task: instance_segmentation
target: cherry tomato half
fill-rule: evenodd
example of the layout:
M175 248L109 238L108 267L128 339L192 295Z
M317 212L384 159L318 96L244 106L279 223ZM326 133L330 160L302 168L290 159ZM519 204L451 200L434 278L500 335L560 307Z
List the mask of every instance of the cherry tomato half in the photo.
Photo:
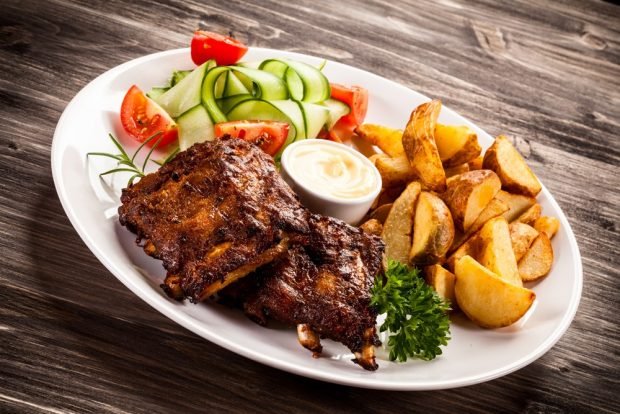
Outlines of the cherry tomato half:
M196 65L200 65L210 59L214 59L218 65L231 65L237 62L244 56L248 49L247 46L233 38L216 33L199 30L195 32L191 42L191 56L193 61Z
M158 147L163 147L177 140L178 136L177 126L173 119L155 102L146 96L138 87L134 85L127 92L123 100L120 113L121 123L126 132L131 136L140 142L143 142L160 131L161 136L152 140L146 145L153 146L155 142L159 142Z
M362 124L367 113L368 107L368 92L365 88L358 86L347 87L339 84L330 84L331 88L331 98L342 101L351 108L351 112L342 118L349 120L348 124L353 124L357 126Z
M215 124L215 136L220 137L227 135L255 143L264 151L270 155L275 155L280 149L288 137L289 129L289 124L285 122L272 121L246 120L233 121Z

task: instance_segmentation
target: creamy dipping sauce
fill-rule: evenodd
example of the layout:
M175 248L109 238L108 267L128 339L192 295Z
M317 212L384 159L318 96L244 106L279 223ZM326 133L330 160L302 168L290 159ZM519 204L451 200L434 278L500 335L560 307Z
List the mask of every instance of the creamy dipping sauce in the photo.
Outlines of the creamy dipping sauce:
M324 143L319 140L313 140L312 145L305 145L292 148L287 157L288 172L298 183L315 192L342 199L355 199L370 195L377 187L377 179L375 173L370 166L361 159L364 155L357 156L346 149Z

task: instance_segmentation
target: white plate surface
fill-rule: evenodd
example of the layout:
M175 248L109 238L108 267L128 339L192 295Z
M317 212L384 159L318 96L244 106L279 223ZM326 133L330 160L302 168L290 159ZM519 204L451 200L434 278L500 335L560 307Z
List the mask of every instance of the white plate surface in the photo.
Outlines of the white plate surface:
M165 273L160 261L147 257L134 242L135 236L119 225L117 211L120 191L128 178L118 173L115 178L99 179L98 173L113 166L113 161L102 158L87 159L86 153L93 151L115 151L106 135L111 132L129 147L134 146L124 133L118 119L119 108L125 92L134 83L144 90L165 82L173 69L193 68L188 48L150 55L127 62L99 76L78 93L66 108L56 128L52 149L52 170L57 192L68 217L86 244L101 262L133 292L167 317L208 340L234 352L265 364L300 375L331 382L367 388L398 390L423 390L453 388L487 381L512 372L532 362L552 347L567 329L575 314L580 299L582 286L582 266L578 247L567 219L546 187L538 197L545 214L558 217L562 225L554 240L555 262L550 276L531 286L538 296L532 310L514 326L484 331L462 317L455 317L451 327L452 339L442 355L431 362L413 361L402 364L388 362L385 350L378 350L379 371L367 372L351 362L352 356L342 345L326 340L323 357L315 359L298 344L294 329L266 329L254 324L237 311L215 304L199 304L181 303L168 299L159 287ZM364 85L370 93L367 121L403 128L413 107L430 99L423 95L371 73L342 64L329 61L323 71L332 82ZM317 65L322 59L294 53L252 47L244 60L260 60L273 57L286 57ZM439 121L448 124L467 124L475 129L484 148L491 144L492 137L448 108L443 107Z

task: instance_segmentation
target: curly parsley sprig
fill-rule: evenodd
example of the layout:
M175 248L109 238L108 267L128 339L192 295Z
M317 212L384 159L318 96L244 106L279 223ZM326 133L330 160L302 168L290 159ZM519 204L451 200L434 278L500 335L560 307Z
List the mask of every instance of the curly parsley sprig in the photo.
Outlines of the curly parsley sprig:
M450 308L420 276L418 268L411 269L399 262L390 260L385 275L385 281L377 279L373 288L371 305L375 307L380 314L386 313L385 321L380 328L380 332L389 331L388 347L390 360L404 362L410 357L425 360L431 360L442 353L440 346L446 345L450 338L449 319L447 312Z

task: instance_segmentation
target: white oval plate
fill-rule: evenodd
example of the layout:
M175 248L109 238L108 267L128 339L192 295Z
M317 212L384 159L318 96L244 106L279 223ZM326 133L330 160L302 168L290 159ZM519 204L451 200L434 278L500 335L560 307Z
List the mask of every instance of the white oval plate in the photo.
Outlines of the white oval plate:
M326 340L323 357L315 359L297 343L295 329L264 328L252 323L240 312L213 303L195 305L168 299L159 287L165 273L160 262L147 256L134 243L135 236L119 225L116 210L119 204L119 194L128 177L121 174L101 180L97 174L114 165L110 159L86 157L86 153L93 151L115 152L107 135L111 132L128 145L136 147L125 135L119 122L119 108L125 92L134 83L145 91L166 81L173 69L193 68L188 48L149 55L133 60L108 71L91 82L73 98L59 120L52 145L52 172L59 197L72 224L93 253L115 276L137 295L169 318L206 339L234 352L270 366L315 379L360 387L396 390L423 390L453 388L487 381L512 372L532 362L551 348L567 329L577 309L582 290L582 270L580 254L573 233L565 216L545 187L538 198L545 214L558 217L562 225L554 240L555 262L551 274L532 287L538 297L533 309L515 325L503 329L485 330L458 316L453 319L451 340L441 356L430 362L412 361L402 364L388 362L385 350L378 350L379 371L368 372L351 362L352 356L342 345ZM429 98L405 87L365 71L330 61L323 71L332 82L364 85L370 92L367 121L403 128L412 109ZM273 57L287 57L317 65L322 59L294 53L252 47L244 60L260 60ZM445 106L441 111L440 122L448 124L467 124L476 130L483 148L491 144L493 138Z

